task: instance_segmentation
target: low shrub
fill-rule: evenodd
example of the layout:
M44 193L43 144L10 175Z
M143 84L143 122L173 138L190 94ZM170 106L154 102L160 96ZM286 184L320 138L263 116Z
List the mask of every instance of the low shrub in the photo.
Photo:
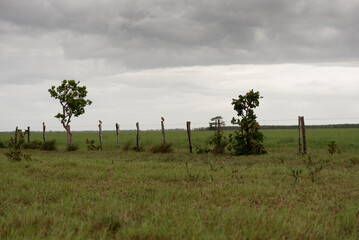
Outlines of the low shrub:
M76 144L69 144L66 146L66 150L70 152L73 151L77 151L79 148L80 147Z
M206 146L203 148L199 147L195 147L196 153L199 154L203 154L212 152L211 148L210 150L207 143Z
M22 148L27 149L41 149L42 143L42 142L38 140L33 140L35 141L32 141L25 143L22 144Z
M86 139L87 150L91 151L94 150L99 150L100 148L100 146L95 146L94 143L96 141L92 140Z
M28 160L32 160L30 155L28 154L22 153L21 149L24 142L23 134L21 130L18 130L18 141L15 141L15 140L11 138L9 142L9 152L5 152L4 154L8 159L10 161L17 162L15 161L20 161L23 159Z
M51 141L46 141L43 143L42 144L40 149L42 150L49 151L55 151L56 149L55 140L49 140Z
M142 145L139 149L137 146L135 146L131 149L134 151L140 152L144 151L144 149Z
M352 156L354 157L350 157L347 161L353 165L355 165L359 164L359 157L358 157Z
M171 143L168 143L164 144L158 144L152 147L151 147L150 151L153 153L169 153L173 152L173 146L172 148L173 144Z
M215 132L215 133L209 140L209 144L212 144L213 146L212 154L223 154L225 153L225 149L229 143L229 142L225 136L223 131L219 131L221 132Z
M328 152L332 155L335 153L339 153L341 152L337 145L335 141L331 141L330 143L329 141L328 148Z
M128 143L125 143L123 147L123 151L128 151L132 149L131 144L131 142L126 142Z
M205 148L196 147L196 150L197 154L211 153L216 154L224 154L225 152L225 150L229 143L228 139L225 137L223 131L218 132L216 131L213 136L210 137L206 142ZM212 148L210 147L209 146L209 145L213 147Z
M2 142L0 139L0 148L7 148L8 146L8 142Z

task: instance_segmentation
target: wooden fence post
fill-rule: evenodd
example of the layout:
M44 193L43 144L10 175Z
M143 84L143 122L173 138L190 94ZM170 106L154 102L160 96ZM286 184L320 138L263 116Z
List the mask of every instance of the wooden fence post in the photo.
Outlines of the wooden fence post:
M187 121L187 130L189 142L190 153L193 153L193 149L191 135L191 126L190 128L191 122L189 121Z
M137 145L137 149L139 152L141 148L140 143L140 135L139 122L136 123L137 132L137 136L136 141Z
M304 116L302 116L301 119L302 135L303 139L303 153L306 154L307 152L306 137L306 131L304 119Z
M298 128L299 136L298 140L299 146L299 154L303 153L302 152L301 136L301 129L302 131L301 124L301 118L302 117L298 116Z
M163 141L163 145L166 145L165 131L164 124L164 118L162 117L160 118L162 119L161 124L162 135Z
M28 143L30 143L30 126L28 126L27 129L28 139Z
M44 121L43 124L43 141L45 144L46 140L46 134L45 136L46 130L46 126Z
M217 122L217 132L219 136L220 133L220 119L218 119Z
M118 123L116 123L116 128L117 142L117 146L119 150L120 148L120 142L119 133L119 129L120 127Z
M99 134L100 146L101 152L103 150L102 135L102 123L100 119L99 122L99 126L98 124L99 130Z
M18 126L16 126L15 133L14 139L15 137L14 141L15 139L15 144L17 144L18 138Z

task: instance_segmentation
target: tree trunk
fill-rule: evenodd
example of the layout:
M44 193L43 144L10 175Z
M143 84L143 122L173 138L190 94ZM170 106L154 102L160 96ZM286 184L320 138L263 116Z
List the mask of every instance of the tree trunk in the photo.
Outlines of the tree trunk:
M68 126L65 128L67 132L67 135L68 145L73 145L74 144L71 131L70 128L70 126Z

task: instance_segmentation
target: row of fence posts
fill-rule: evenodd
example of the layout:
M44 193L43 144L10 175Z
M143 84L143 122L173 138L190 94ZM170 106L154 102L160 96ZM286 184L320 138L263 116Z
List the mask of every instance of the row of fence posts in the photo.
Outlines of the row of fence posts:
M299 150L299 154L306 154L307 152L306 135L306 131L305 124L303 116L298 116L298 127L299 135L298 140ZM186 125L189 144L189 149L190 153L193 153L193 149L191 133L191 122L187 120ZM141 149L140 138L140 134L139 121L136 124L137 135L136 136L136 146L139 151ZM161 130L163 142L164 146L166 143L165 130L164 123L164 119L165 118L161 117ZM102 124L101 119L98 126L99 130L100 149L103 150ZM116 127L117 143L117 148L120 149L120 126L117 122L115 126ZM46 125L43 121L43 142L47 141L46 140ZM27 135L27 140L29 143L31 138L30 131L30 125L25 132ZM15 143L17 143L19 130L16 126L15 135ZM216 128L219 135L220 133L220 120L218 119Z
M189 121L187 121L186 125L187 129L187 133L189 142L189 147L190 153L193 153L193 148L191 134L191 122ZM137 122L136 125L136 129L137 133L136 138L136 147L139 151L141 149L140 136L140 131L139 122ZM164 119L165 118L161 117L161 129L163 145L166 145L166 140L164 123ZM99 131L100 149L103 150L103 146L102 127L102 122L103 121L99 120L99 126L98 124ZM116 129L117 143L117 148L120 149L120 126L117 122L115 125ZM218 124L220 124L220 120L218 120ZM219 132L219 128L218 126L218 130Z
M24 135L27 135L27 142L30 143L31 139L31 135L30 126L28 126L24 133ZM20 131L21 131L18 127L17 125L16 127L14 137L14 141L17 145L18 140L18 136ZM46 128L45 123L43 123L43 142L47 141L46 140L46 136L45 138L46 134L45 136Z

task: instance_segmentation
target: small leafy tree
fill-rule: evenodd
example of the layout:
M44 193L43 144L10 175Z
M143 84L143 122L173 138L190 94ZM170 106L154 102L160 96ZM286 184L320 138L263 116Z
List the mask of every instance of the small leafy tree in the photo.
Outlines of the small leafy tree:
M218 120L220 120L220 127L225 126L225 122L221 120L224 118L221 116L216 116L212 118L211 117L209 124L209 129L212 130L216 128L218 128Z
M15 133L16 137L16 140L12 138L10 139L9 144L9 152L6 152L4 153L8 160L13 161L20 161L23 159L28 160L32 160L30 155L22 152L22 147L25 142L24 138L24 134L21 129L17 129Z
M55 117L59 119L67 133L68 139L69 146L74 144L70 127L71 117L77 117L85 112L85 106L93 104L91 100L85 99L88 93L85 86L79 86L80 81L76 82L75 80L63 80L61 85L57 87L53 86L48 90L51 96L52 97L59 100L62 107L62 113L58 113Z
M257 117L254 113L254 109L259 106L259 100L261 97L259 92L254 92L253 89L243 95L239 95L238 99L233 99L232 104L239 118L233 118L231 122L233 124L239 124L240 130L230 135L230 150L233 149L236 155L263 154L267 153L262 143L263 141L263 134L259 131L260 127L256 119Z

